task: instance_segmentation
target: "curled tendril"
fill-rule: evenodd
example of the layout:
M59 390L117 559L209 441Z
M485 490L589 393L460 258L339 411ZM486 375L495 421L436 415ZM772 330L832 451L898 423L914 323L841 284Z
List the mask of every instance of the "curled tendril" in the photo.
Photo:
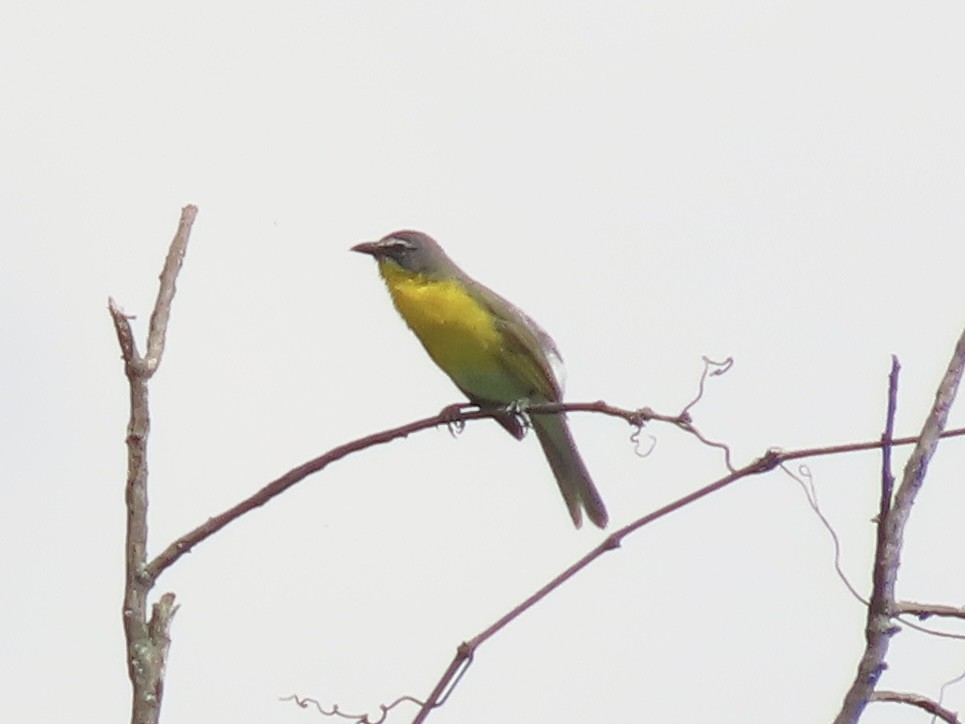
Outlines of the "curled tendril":
M700 378L697 395L683 408L682 414L686 414L703 398L706 380L710 376L720 376L726 373L733 367L734 362L733 358L729 357L722 361L715 361L703 355L704 368Z
M633 423L634 429L629 438L634 447L634 454L640 457L646 457L650 455L656 447L657 441L656 437L648 433L647 437L649 441L649 446L646 450L642 450L643 422L639 423Z
M831 523L821 510L812 473L808 465L799 464L796 471L791 470L785 463L778 466L800 486L805 495L808 505L828 532L833 548L833 565L837 575L854 598L867 607L868 602L853 586L843 569L841 560L842 556L842 547L836 531Z
M327 709L316 699L309 697L300 697L295 694L284 697L280 697L278 701L293 701L302 709L312 706L322 715L326 717L333 717L356 722L358 724L381 724L386 721L389 712L403 703L408 702L420 707L424 706L424 702L414 697L407 695L401 696L389 705L380 704L381 717L374 720L369 718L368 714L355 714L342 711L338 704L333 704L331 709Z

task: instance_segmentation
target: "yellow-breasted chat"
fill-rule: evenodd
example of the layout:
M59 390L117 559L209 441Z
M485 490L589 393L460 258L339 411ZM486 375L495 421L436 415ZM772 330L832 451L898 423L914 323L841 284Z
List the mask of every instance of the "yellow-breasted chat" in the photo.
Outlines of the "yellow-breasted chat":
M495 418L514 436L521 439L524 431L508 405L561 402L563 391L562 359L552 338L524 312L462 271L430 236L417 231L397 231L375 242L358 243L351 250L373 256L398 312L435 362L468 397L471 402L485 408L504 407L508 412ZM564 413L529 413L530 421L554 474L574 524L580 527L584 510L591 521L600 528L607 526L608 514L572 438Z

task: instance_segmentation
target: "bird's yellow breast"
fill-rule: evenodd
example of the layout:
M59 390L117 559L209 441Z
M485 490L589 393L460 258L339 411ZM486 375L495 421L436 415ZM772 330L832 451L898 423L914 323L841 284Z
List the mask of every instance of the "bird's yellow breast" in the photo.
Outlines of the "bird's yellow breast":
M396 308L436 363L460 388L474 399L496 402L511 402L522 398L529 391L507 368L507 352L502 334L497 330L492 313L470 295L463 284L455 279L433 279L406 271L390 260L380 260L379 267Z

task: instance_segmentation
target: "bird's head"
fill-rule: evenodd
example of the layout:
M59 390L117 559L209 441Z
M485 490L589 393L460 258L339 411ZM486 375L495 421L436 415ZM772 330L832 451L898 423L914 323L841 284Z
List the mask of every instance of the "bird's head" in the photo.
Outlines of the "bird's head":
M361 243L351 247L352 251L370 255L379 261L390 260L407 272L428 276L451 275L457 268L434 239L421 232L408 230L402 230L387 235L378 241Z

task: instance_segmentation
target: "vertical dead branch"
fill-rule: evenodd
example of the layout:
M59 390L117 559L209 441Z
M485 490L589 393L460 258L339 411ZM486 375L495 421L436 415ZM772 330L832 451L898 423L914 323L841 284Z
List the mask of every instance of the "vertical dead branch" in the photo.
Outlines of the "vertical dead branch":
M895 588L902 550L904 529L945 425L965 367L965 331L958 341L947 370L938 388L935 401L923 427L921 435L906 465L900 485L892 501L890 496L889 470L883 470L883 491L878 523L878 538L875 556L872 593L868 609L866 628L866 647L859 664L857 673L834 724L852 724L858 721L886 665L885 660L891 636L898 630L892 620L896 611ZM890 431L885 434L885 451L890 447ZM893 362L892 385L897 374ZM889 403L889 415L893 414L893 406Z
M127 648L127 665L133 691L131 724L158 724L163 688L164 667L170 642L169 633L171 621L177 609L172 593L165 594L153 605L151 617L147 618L147 599L155 580L146 573L148 493L147 441L150 427L148 382L157 369L163 354L166 330L175 289L175 280L181 265L197 210L195 206L186 206L181 213L180 221L161 275L158 296L152 315L145 357L139 354L128 317L113 300L109 298L109 308L121 349L130 391L130 414L126 438L128 461L125 499L127 508L126 567L123 620Z

